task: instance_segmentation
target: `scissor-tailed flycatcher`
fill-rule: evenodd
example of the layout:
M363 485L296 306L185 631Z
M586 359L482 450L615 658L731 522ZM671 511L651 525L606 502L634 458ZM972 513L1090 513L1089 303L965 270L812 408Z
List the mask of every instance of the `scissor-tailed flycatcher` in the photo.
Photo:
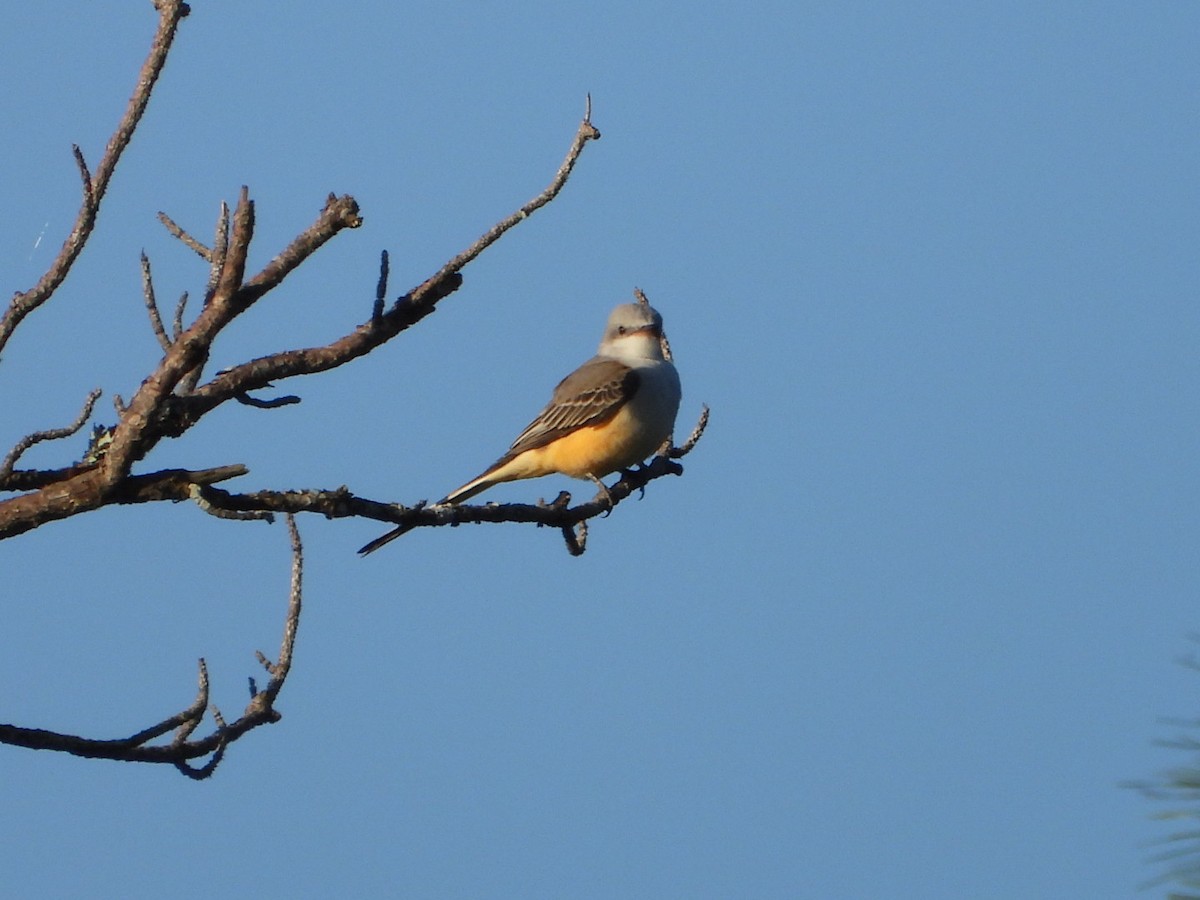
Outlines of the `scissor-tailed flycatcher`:
M648 305L624 304L613 309L597 354L560 382L549 404L517 438L508 451L484 472L445 497L439 504L458 504L499 483L557 473L592 481L645 460L671 436L681 396L680 380L674 365L664 357L661 344L662 317ZM359 554L368 554L408 531L413 526L400 526L361 548Z

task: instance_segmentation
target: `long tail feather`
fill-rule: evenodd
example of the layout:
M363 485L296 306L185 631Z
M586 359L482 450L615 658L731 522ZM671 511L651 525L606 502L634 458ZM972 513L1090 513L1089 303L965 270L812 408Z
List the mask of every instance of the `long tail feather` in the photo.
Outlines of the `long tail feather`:
M365 545L358 550L358 554L364 556L371 553L395 539L410 531L414 526L410 525L402 525L386 533Z

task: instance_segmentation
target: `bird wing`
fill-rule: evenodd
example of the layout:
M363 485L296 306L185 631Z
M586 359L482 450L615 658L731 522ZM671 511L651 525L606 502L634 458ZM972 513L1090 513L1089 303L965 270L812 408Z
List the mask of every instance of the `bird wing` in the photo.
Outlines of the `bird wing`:
M555 389L550 402L516 439L503 459L510 459L523 452L543 446L579 428L607 421L636 394L640 383L639 372L612 358L594 357L562 380Z

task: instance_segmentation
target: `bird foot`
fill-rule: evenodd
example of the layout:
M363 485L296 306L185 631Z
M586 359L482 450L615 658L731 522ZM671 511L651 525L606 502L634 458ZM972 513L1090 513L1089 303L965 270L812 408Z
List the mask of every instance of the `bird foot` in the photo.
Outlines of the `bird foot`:
M645 470L647 467L645 463L639 462L636 469L628 468L621 470L621 479L623 480ZM641 501L645 495L645 485L644 483L638 487L639 493L638 500Z
M588 475L589 479L595 483L608 508L604 513L602 517L607 517L615 506L615 502L608 488L601 479L593 475Z

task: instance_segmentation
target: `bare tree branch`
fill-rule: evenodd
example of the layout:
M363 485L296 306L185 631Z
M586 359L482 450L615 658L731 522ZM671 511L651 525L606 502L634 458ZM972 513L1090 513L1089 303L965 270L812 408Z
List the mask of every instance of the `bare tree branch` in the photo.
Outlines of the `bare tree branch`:
M0 540L48 523L109 505L190 500L207 514L225 519L271 519L278 512L286 515L292 554L292 580L279 657L274 663L257 654L269 677L263 691L251 680L251 701L239 718L229 723L210 701L207 667L200 660L197 697L187 708L124 739L104 740L0 724L0 743L61 751L87 757L172 764L189 778L209 778L233 742L252 729L280 719L273 706L290 670L301 607L303 552L293 515L306 511L334 518L357 516L410 528L490 522L527 522L559 529L573 555L585 552L589 519L602 515L658 477L683 474L678 460L693 448L705 428L707 409L683 448L666 447L649 463L626 473L610 488L600 482L597 497L573 507L565 491L551 503L471 506L399 506L357 497L347 489L231 492L216 485L249 473L243 464L224 464L201 469L164 469L135 475L133 470L162 440L182 436L210 412L228 401L265 409L300 402L293 394L260 399L251 395L281 379L334 369L373 351L423 319L463 284L462 270L512 228L550 202L562 191L585 146L601 136L591 121L591 98L558 172L544 190L496 224L388 308L389 254L383 250L369 318L325 345L277 352L221 370L202 384L214 341L241 315L340 232L363 225L356 199L330 193L315 220L254 275L246 270L255 228L255 204L244 186L233 210L222 202L210 249L161 212L158 216L169 232L209 264L202 305L185 325L186 292L178 299L169 335L156 296L149 257L141 253L142 299L163 356L127 402L112 392L118 419L113 426L96 426L83 460L56 468L16 470L17 461L32 445L77 433L89 419L100 391L93 392L76 422L66 428L35 432L21 439L0 464L0 491L18 494L0 502ZM83 199L72 231L48 271L31 290L16 294L0 319L0 350L24 318L54 295L94 230L99 208L118 161L137 127L188 6L180 0L155 0L160 22L134 94L94 173L77 146L72 149L82 183ZM193 737L208 715L214 725L203 737Z
M452 274L457 273L499 239L506 232L540 208L553 200L565 185L586 144L590 141L600 139L602 133L591 123L591 98L589 93L587 97L584 117L565 158L548 187L518 210L492 227L469 247L446 263L430 281L437 283ZM418 297L410 297L409 302L420 302Z
M230 212L227 202L221 201L218 219L215 228L212 250L209 255L210 267L210 273L205 293L205 302L207 303L216 290L218 282L222 273L229 248L230 236Z
M623 473L619 481L588 501L571 507L571 494L562 491L554 501L534 504L426 505L423 501L410 507L384 503L355 495L347 488L279 491L265 490L249 493L235 493L211 486L217 479L201 480L196 473L170 470L146 476L133 476L118 502L133 503L185 498L192 482L200 485L199 493L207 502L209 510L224 510L234 513L316 513L331 519L357 517L402 526L406 529L488 523L526 523L572 531L589 519L607 514L630 495L642 491L652 481L668 475L682 475L683 467L673 460L687 454L690 448L671 448L669 456L656 456L646 465ZM586 528L574 543L568 538L568 547L574 555L582 554L586 539ZM703 432L699 422L692 435ZM701 422L706 421L706 412L701 413Z
M130 504L167 501L178 501L192 499L194 488L204 487L248 474L249 470L243 465L234 464L199 470L167 469L145 474L129 476L111 493L110 502L117 504Z
M0 539L51 521L103 506L117 489L135 462L145 456L163 437L180 435L199 419L199 414L185 422L168 414L174 403L182 400L173 393L189 372L203 365L213 341L221 330L272 287L278 284L304 259L341 230L361 225L357 204L350 197L331 198L315 223L249 282L243 284L246 258L253 233L254 212L247 192L244 188L232 221L231 242L215 290L196 319L172 344L155 371L143 382L127 406L121 409L121 419L113 430L111 444L99 465L74 474L70 479L43 487L40 491L0 502Z
M182 400L177 409L188 418L197 418L233 396L264 387L270 382L299 375L311 374L337 367L369 352L418 322L434 310L438 302L458 288L462 282L460 270L498 240L509 230L555 198L561 190L588 142L600 139L600 133L590 121L591 106L589 97L586 114L574 137L564 160L548 187L516 211L495 225L426 280L398 300L391 310L383 313L378 298L370 319L348 334L324 346L281 352L229 368ZM381 264L380 284L386 290L387 257ZM329 204L339 202L330 194ZM266 270L258 278L265 280Z
M177 340L184 331L183 320L186 306L189 296L188 292L184 291L181 295L179 300L176 306L173 318L173 339Z
M585 552L588 533L588 527L586 520L578 523L575 527L563 526L561 530L569 553L573 556L581 556Z
M227 747L247 733L261 726L279 721L282 715L273 706L285 683L290 670L302 606L303 548L293 517L287 517L292 559L292 571L288 607L284 622L279 660L272 665L259 650L255 654L270 676L266 688L252 693L250 703L236 721L228 723L210 703L208 673L203 658L199 664L199 686L196 698L187 708L126 738L114 739L93 739L65 733L0 724L0 742L25 748L54 750L82 757L122 761L172 764L190 778L209 778L223 757ZM207 736L194 740L190 737L201 723L206 711L212 714L215 726ZM150 743L172 731L176 732L174 739L165 745ZM199 768L189 765L189 761L209 755L209 761Z
M65 438L75 434L83 427L92 414L95 404L101 393L101 389L97 388L90 392L77 418L66 427L33 432L21 438L0 463L0 490L5 490L4 486L12 474L15 464L26 451L38 443Z
M140 257L143 287L143 296L152 329L161 348L165 351L169 350L171 341L166 332L155 295L149 258L143 250Z
M709 419L709 409L708 405L702 405L701 414L688 439L678 447L672 447L668 452L669 458L676 459L685 456L693 449L702 436L707 426Z
M159 17L159 23L149 54L140 71L136 86L125 113L108 143L103 157L93 176L89 174L78 146L73 151L84 182L84 197L71 232L50 267L35 286L26 292L16 294L0 319L0 352L4 348L17 327L28 314L48 300L66 277L94 228L99 208L121 155L129 143L140 121L172 45L179 22L190 12L188 5L180 0L156 0Z
M402 298L391 309L324 347L281 352L230 368L191 392L185 378L202 367L214 339L232 320L280 283L302 262L340 231L362 225L358 205L351 197L330 194L318 219L256 275L244 281L245 264L254 226L253 204L244 188L232 218L232 232L215 287L195 321L174 340L159 365L120 412L122 418L112 432L112 443L99 464L30 493L0 502L0 539L104 505L114 495L136 461L140 460L164 437L178 437L218 405L266 386L277 379L327 370L344 364L375 349L432 312L439 301L462 285L462 276L448 264ZM464 266L516 224L557 196L586 143L600 134L585 117L553 182L539 195L490 230L451 261Z
M0 492L35 491L57 482L61 482L74 477L84 472L95 468L96 462L80 463L63 468L40 470L14 470L5 478L0 480Z
M188 233L164 212L160 211L157 215L160 221L172 236L177 238L206 261L211 261L212 253L208 248Z
M256 398L246 393L235 395L233 399L242 404L261 409L272 409L300 403L301 397L294 395L283 395L269 399ZM269 383L266 387L272 387Z
M274 523L274 514L270 512L257 510L239 511L224 509L213 505L203 494L203 490L199 484L193 483L189 485L189 499L193 500L203 511L217 518L232 520L262 520L270 523Z
M635 492L642 492L651 481L667 475L683 475L683 467L673 460L690 452L690 448L671 448L666 455L655 456L650 462L636 469L623 472L619 481L605 489L603 485L592 500L570 507L571 496L563 491L552 503L528 504L444 505L404 507L382 507L393 512L386 516L375 515L363 508L352 514L397 524L406 531L419 527L455 526L467 523L520 522L555 527L563 531L569 553L580 556L585 550L587 529L570 534L576 527L597 516L606 516L621 502ZM704 431L699 422L693 433ZM701 423L707 419L706 411L701 414Z
M375 301L372 310L372 323L382 317L386 299L389 274L389 255L386 249L381 252L380 273L377 285Z
M78 145L72 144L72 152L82 181L83 197L81 213L94 217L97 210L98 202L91 173L88 168L81 149Z

